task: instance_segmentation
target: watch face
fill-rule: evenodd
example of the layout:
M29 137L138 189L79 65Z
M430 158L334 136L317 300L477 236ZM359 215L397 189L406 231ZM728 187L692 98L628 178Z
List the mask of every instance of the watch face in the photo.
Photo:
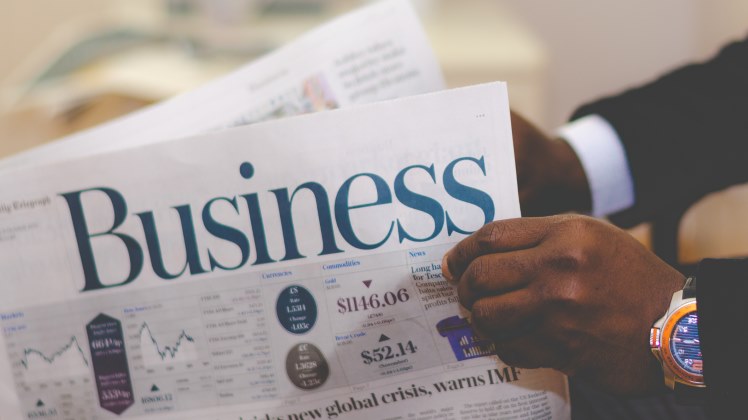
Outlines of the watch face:
M672 330L672 334L669 341L670 351L676 364L690 374L699 375L703 375L703 362L698 331L698 320L696 311L692 311L680 317Z

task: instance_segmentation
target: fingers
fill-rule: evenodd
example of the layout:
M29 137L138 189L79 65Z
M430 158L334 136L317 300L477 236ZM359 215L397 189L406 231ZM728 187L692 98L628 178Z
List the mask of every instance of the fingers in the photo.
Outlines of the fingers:
M457 286L460 302L466 309L471 309L475 301L484 297L510 292L524 287L534 278L537 271L537 254L534 250L522 250L508 253L484 255L478 257L471 262L461 276Z
M472 261L481 255L532 248L541 242L547 231L550 222L544 218L519 218L494 222L484 226L472 235L464 239L444 255L442 263L443 276L450 282L457 282Z
M486 297L478 300L472 306L472 323L481 335L496 341L506 341L529 333L536 329L540 324L543 315L542 310L543 306L535 294L527 289L522 289L502 295Z
M568 359L568 354L565 347L543 332L543 317L542 306L528 290L524 289L499 296L493 296L481 299L475 303L472 314L473 326L482 336L492 340L495 344L496 354L505 363L511 366L526 368L534 368L547 367L558 368L565 364L564 360Z

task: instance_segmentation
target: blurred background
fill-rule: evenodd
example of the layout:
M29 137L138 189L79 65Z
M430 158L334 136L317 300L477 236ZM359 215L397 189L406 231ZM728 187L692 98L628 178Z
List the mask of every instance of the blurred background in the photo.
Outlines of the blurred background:
M0 125L0 158L107 120L190 89L230 71L283 44L332 17L368 2L359 0L0 0ZM512 106L548 131L562 124L578 104L643 83L674 67L711 56L726 42L748 36L748 2L729 0L631 0L618 2L593 0L414 0L450 87L495 80L507 80ZM689 263L708 255L748 255L748 238L724 239L735 236L735 224L748 209L748 189L739 187L703 200L688 211L680 225L678 260ZM647 226L631 231L644 242L649 243Z

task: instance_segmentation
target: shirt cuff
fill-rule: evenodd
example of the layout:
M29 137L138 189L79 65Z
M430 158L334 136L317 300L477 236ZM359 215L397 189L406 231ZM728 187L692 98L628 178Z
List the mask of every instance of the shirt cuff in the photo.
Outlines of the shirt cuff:
M592 215L596 217L603 217L626 209L634 205L635 199L633 181L626 154L618 134L608 121L597 115L589 115L574 121L560 128L557 132L576 152L588 180L591 193L592 205Z

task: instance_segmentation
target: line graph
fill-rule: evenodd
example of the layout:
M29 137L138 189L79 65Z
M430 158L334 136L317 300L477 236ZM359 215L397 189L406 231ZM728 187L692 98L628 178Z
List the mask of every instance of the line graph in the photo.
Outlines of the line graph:
M192 361L197 359L197 350L195 344L195 339L183 329L179 332L174 345L161 345L154 335L148 322L143 322L140 327L138 333L140 340L140 346L143 356L143 361L145 365L151 367L168 363L178 363Z
M65 345L50 354L43 351L32 347L23 348L23 356L20 362L25 371L24 373L28 381L43 380L47 380L52 377L67 377L85 375L89 374L89 362L85 353L76 336L72 335Z
M56 359L64 354L74 346L77 350L84 364L87 366L89 365L88 361L81 347L78 342L77 337L72 336L70 342L50 356L46 356L43 352L33 348L28 348L24 349L24 356L20 363L27 369L29 369L29 355L35 355L39 357L49 364L53 364Z

